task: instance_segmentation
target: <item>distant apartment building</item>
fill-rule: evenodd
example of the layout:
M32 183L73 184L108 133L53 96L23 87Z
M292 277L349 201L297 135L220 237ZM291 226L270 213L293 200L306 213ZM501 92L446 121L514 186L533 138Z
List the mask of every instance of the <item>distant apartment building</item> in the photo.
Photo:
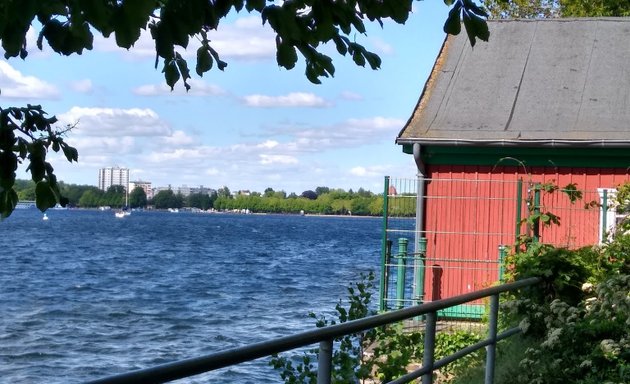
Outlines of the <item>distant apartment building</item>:
M184 185L177 187L172 187L170 184L166 187L154 187L152 190L154 196L161 191L171 190L176 194L181 194L184 198L192 194L203 194L210 195L217 192L215 190L201 185L197 187L192 187Z
M153 197L153 191L151 182L145 181L131 181L130 180L129 185L130 192L134 190L137 186L143 189L146 195L147 199L152 199Z
M190 187L186 185L182 185L182 186L178 188L177 192L181 193L184 197L188 196L192 194L201 194L210 195L213 190L202 185L201 185L197 187Z
M98 185L99 189L105 191L113 185L121 185L127 190L129 186L129 168L113 167L108 167L99 169L99 174Z

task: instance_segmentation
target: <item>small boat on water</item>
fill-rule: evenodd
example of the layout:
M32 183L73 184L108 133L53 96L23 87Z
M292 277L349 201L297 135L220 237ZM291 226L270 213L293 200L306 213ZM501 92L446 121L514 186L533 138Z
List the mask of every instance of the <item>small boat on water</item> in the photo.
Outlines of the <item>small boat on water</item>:
M115 217L118 218L123 218L127 216L131 215L131 213L130 211L122 210L120 211L116 211L115 213Z
M42 220L44 220L45 221L49 219L46 213L44 213Z

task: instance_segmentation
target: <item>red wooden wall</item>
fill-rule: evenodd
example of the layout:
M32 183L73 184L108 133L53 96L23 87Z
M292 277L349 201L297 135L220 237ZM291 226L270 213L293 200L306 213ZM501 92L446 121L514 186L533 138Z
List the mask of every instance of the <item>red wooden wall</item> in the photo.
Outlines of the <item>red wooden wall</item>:
M427 239L425 291L424 300L429 301L452 296L480 289L496 282L499 276L499 245L510 246L514 244L516 233L518 180L523 179L523 200L527 197L529 183L552 182L561 187L573 182L584 195L582 200L572 205L566 195L557 191L549 195L542 194L541 206L547 210L559 216L562 225L541 229L541 241L571 248L595 244L599 241L599 227L600 209L584 209L584 203L593 200L599 201L598 187L611 189L630 180L626 169L537 167L525 170L521 167L461 166L428 166L428 178L425 202L425 235ZM522 218L528 214L525 202L520 201Z

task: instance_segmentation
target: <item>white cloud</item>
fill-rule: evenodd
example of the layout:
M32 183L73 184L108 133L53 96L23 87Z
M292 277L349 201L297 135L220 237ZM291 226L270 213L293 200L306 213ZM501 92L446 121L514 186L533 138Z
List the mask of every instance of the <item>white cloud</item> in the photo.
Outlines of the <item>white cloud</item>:
M259 155L260 159L260 164L265 165L275 165L280 164L284 165L291 164L295 164L299 163L298 159L294 156L282 155L274 155L263 154Z
M275 34L269 26L263 26L260 17L254 16L243 17L238 19L232 24L224 24L219 27L217 31L212 31L208 34L212 46L219 54L222 59L249 60L270 59L274 59L276 53L275 38Z
M77 124L75 131L82 136L103 137L134 136L167 136L171 135L171 130L167 123L160 119L157 113L150 109L133 108L129 109L101 108L94 108L74 107L69 111L58 116L59 120L66 124Z
M194 78L189 80L191 87L191 89L187 92L183 86L184 85L176 86L172 91L169 86L163 83L159 84L154 84L142 85L132 90L134 94L142 96L157 96L166 95L189 96L218 96L226 94L226 91L216 85L208 84L205 82Z
M93 90L93 85L91 80L89 79L83 79L81 80L75 81L71 83L71 87L75 92L82 93L91 93Z
M389 169L390 168L386 166L379 165L375 166L367 166L369 167L360 166L354 167L349 170L349 173L354 176L365 177L381 177L386 174Z
M391 141L406 122L401 119L381 117L360 119L350 119L334 125L328 126L305 127L301 125L294 127L283 127L268 130L270 135L279 135L292 137L291 141L283 144L283 147L291 149L297 152L306 152L315 153L337 148L359 147L370 144L381 143L385 140Z
M311 93L296 92L281 96L269 96L256 94L243 97L243 101L246 106L264 108L287 107L298 107L321 108L331 106L331 103L322 98Z
M83 154L89 154L94 153L98 154L97 158L103 155L111 156L112 155L120 156L124 154L136 154L139 150L135 138L130 136L114 137L88 137L76 135L72 135L67 141L70 145L76 147L79 153L81 162L85 161Z
M58 98L60 94L56 87L44 81L32 76L23 75L22 73L15 69L8 63L0 60L0 96L4 98L15 99L53 99Z
M195 143L195 139L183 131L179 130L175 130L172 135L164 138L162 140L165 145L172 146L187 146Z
M257 145L258 148L262 148L269 149L276 148L279 144L277 141L273 140L269 140Z

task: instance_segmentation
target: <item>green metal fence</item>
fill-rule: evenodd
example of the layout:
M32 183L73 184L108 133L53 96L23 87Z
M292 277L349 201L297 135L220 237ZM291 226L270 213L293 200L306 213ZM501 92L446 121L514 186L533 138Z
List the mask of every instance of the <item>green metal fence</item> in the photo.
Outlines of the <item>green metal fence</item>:
M606 238L617 221L614 210L614 190L578 191L581 199L573 201L571 190L556 189L552 193L541 190L538 182L523 180L494 180L443 178L436 179L424 178L410 179L385 177L381 264L380 311L391 310L461 294L498 283L502 278L504 271L503 263L519 235L527 235L557 246L572 248L595 244ZM438 314L444 318L465 319L481 319L486 311L487 304L481 301L447 309ZM534 228L525 224L525 219L541 212L554 212L560 219L560 225L546 226L539 222Z

